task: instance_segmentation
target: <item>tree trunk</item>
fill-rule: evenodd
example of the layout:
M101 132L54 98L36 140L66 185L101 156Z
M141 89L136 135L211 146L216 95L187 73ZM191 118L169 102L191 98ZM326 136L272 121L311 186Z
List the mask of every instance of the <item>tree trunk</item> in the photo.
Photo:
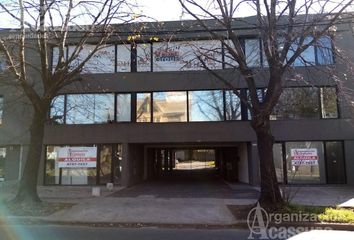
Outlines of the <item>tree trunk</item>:
M259 201L264 205L277 207L276 206L283 204L283 200L280 191L276 176L275 168L274 164L273 155L273 148L274 138L271 132L270 124L270 120L263 120L263 124L258 124L255 126L253 126L257 136L257 140L258 150L260 161L261 187L261 195Z
M35 110L30 128L30 139L29 150L24 168L24 171L19 184L19 188L16 196L14 200L16 202L41 202L37 192L37 183L38 173L42 151L42 147L44 132L44 125L46 118L46 114Z

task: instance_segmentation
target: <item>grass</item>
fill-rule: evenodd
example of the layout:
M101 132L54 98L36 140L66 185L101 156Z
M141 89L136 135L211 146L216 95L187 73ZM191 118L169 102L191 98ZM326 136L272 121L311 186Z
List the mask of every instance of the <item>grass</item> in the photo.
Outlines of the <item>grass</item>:
M307 214L311 216L307 221L314 222L337 223L341 223L354 224L354 209L352 208L329 207L315 206L298 205L292 204L285 204L282 208L278 209L272 208L265 208L268 214L280 214L285 215L298 214L296 215ZM247 220L248 214L255 205L229 205L228 207L231 212L235 217L236 219L241 220Z
M310 206L298 205L292 204L290 205L286 205L282 211L282 212L295 213L303 213L314 214L316 215L319 222L338 223L347 223L354 224L354 209L350 208L332 207Z

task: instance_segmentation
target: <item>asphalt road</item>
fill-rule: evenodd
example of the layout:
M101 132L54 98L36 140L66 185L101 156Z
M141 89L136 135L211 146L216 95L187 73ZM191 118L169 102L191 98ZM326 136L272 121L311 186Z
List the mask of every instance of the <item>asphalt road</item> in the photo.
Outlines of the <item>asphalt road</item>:
M206 229L175 229L153 228L109 228L97 227L75 226L53 225L0 225L0 239L3 240L82 240L97 240L144 240L175 240L179 239L186 240L195 240L199 239L206 240L224 240L222 239L238 240L247 239L249 232L248 230L236 229L217 229L212 230Z

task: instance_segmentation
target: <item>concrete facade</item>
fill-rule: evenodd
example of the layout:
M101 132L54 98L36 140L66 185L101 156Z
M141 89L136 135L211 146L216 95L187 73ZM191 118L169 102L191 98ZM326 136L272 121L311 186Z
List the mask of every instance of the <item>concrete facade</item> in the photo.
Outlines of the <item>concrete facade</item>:
M216 148L237 147L240 160L238 164L238 173L239 181L253 185L259 185L259 159L255 134L251 127L250 122L245 120L235 121L205 122L141 123L133 122L78 125L60 125L48 124L45 129L44 146L117 144L122 144L123 153L122 160L122 185L130 186L148 178L151 174L148 166L150 162L149 157L153 148L195 147L204 148ZM166 91L181 91L227 89L227 86L207 72L208 71L138 72L99 74L83 74L81 81L62 90L61 94L84 93L118 92L127 93ZM354 122L352 109L348 96L339 94L339 119L315 119L277 120L272 122L272 129L276 142L307 141L339 141L343 143L346 172L346 183L354 186L354 177L351 173L354 169ZM7 160L6 168L12 179L18 178L20 172L25 160L28 143L28 120L31 115L31 110L25 98L12 87L0 85L0 94L4 99L3 122L0 126L0 147L4 146L16 150L16 160ZM290 81L286 83L286 87L315 86L337 86L336 82L331 79L325 71L326 66L298 67L295 71L304 78L296 82ZM350 60L354 59L354 39L350 24L344 24L339 26L334 42L338 48L344 49ZM234 86L239 89L246 88L246 84L238 72L226 69L217 71ZM266 87L267 83L261 76L266 73L268 69L263 69L257 78L257 87L262 88ZM198 34L190 32L177 34L174 40L195 38ZM45 164L45 146L43 152L42 166L39 170L39 183L43 184ZM342 60L337 58L334 66L339 72L345 68ZM172 30L179 26L179 22L166 23L166 29ZM350 90L353 86L351 79L340 83ZM36 55L32 55L31 62L36 62ZM0 79L6 79L11 76L0 75ZM245 31L245 36L249 36L252 32Z

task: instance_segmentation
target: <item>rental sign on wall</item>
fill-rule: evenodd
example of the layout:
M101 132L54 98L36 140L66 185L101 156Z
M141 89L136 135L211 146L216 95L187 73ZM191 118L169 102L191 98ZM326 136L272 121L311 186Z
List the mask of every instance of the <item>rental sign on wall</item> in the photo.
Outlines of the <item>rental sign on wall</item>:
M58 164L59 168L92 168L96 167L97 159L97 147L64 147L59 149L58 156Z
M291 157L292 165L295 166L317 166L318 164L318 156L317 149L315 148L306 148L302 149L291 149Z

